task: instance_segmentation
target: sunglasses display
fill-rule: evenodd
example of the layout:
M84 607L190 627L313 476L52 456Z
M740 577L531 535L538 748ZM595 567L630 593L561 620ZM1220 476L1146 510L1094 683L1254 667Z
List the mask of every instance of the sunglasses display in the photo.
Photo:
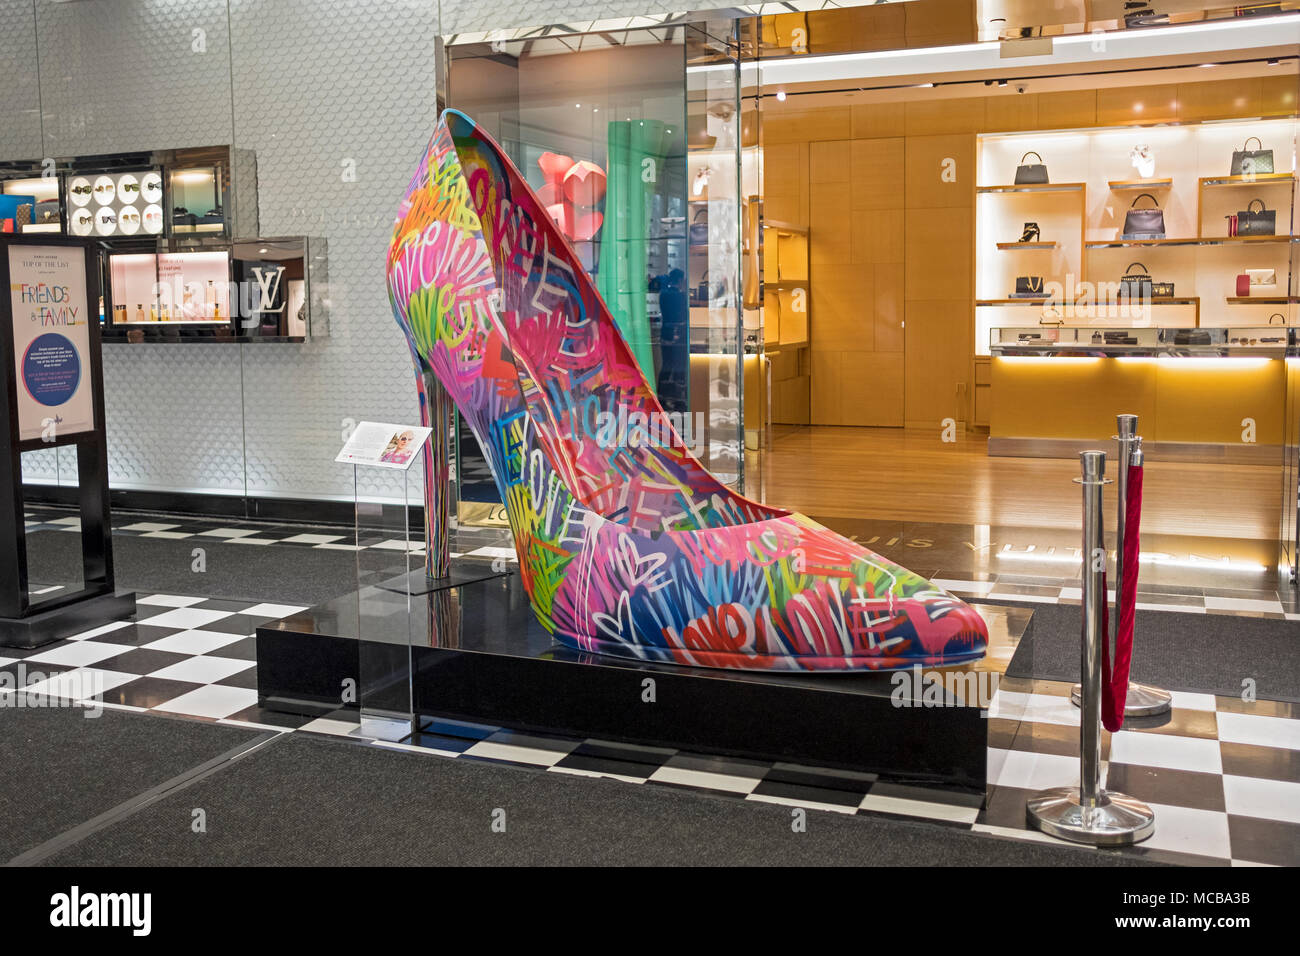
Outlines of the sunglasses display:
M68 193L71 204L76 207L84 207L89 203L93 192L93 188L89 180L83 177L76 177L69 182Z
M68 179L64 188L67 198L66 221L68 233L79 236L96 235L103 237L134 236L143 232L156 235L162 233L164 224L161 211L154 202L142 209L137 204L152 197L162 198L162 175L154 168L125 173L77 175Z
M102 206L110 206L114 201L117 194L116 184L113 179L107 176L99 176L94 183L94 197L97 203Z

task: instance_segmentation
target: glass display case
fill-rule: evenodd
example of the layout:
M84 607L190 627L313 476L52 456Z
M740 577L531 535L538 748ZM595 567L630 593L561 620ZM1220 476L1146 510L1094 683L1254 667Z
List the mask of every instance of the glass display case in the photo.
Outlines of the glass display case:
M1031 327L999 327L990 330L989 349L993 356L1074 356L1185 357L1246 356L1268 358L1281 358L1296 355L1297 330L1277 325L1239 328L1179 328L1157 327L1119 329L1040 326Z
M324 240L300 237L253 240L208 248L168 252L111 252L107 255L104 338L106 342L134 342L178 340L293 342L328 333L326 254Z

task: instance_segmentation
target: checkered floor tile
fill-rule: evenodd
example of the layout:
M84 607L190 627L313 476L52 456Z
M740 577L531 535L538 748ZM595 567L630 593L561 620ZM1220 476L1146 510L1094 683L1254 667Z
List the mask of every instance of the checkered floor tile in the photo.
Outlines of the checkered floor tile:
M406 724L361 723L354 711L313 719L269 711L257 705L255 627L303 610L293 606L165 594L140 595L134 620L109 623L36 650L2 650L0 687L113 707L268 728L347 737L369 745L655 786L685 788L745 799L840 813L910 818L1022 839L1049 840L1025 825L1025 801L1035 790L1075 783L1078 771L1078 711L1068 703L1068 684L1004 679L989 711L989 787L984 795L892 783L868 774L786 763L737 759L598 740L532 734L448 720L426 721L413 736ZM1156 835L1137 847L1106 851L1186 864L1300 864L1300 705L1179 693L1168 718L1129 722L1122 732L1104 738L1106 785L1148 802L1157 812Z
M401 537L398 528L385 531L362 528L359 536L353 528L323 527L204 518L148 516L144 521L118 512L113 535L153 539L182 540L192 539L205 544L306 547L327 550L364 550L405 551L408 547L415 553L423 553L424 543L422 534L414 530L409 540ZM456 533L457 555L501 557L514 562L515 555L509 530L494 528L460 528ZM33 506L26 513L27 533L46 530L80 532L80 520L54 507Z
M1069 686L1046 681L1010 682L1021 690L1000 690L990 711L989 790L983 795L885 782L873 775L833 769L684 753L673 749L530 734L447 720L428 721L408 742L372 738L353 716L337 715L306 723L301 730L369 741L372 745L634 783L685 788L738 798L841 813L911 818L1024 840L1057 842L1026 825L1025 803L1036 790L1074 784L1078 775L1078 712L1068 701ZM1099 851L1187 865L1297 865L1300 854L1300 706L1270 702L1253 704L1208 695L1178 694L1172 715L1160 721L1134 722L1104 742L1105 785L1148 802L1158 814L1155 836L1133 848Z
M33 651L0 648L0 686L74 700L102 700L106 706L335 736L421 754L514 764L541 772L606 777L635 784L696 789L743 799L863 815L882 814L1030 840L1055 842L1025 825L1025 801L1037 789L1075 783L1078 771L1078 712L1070 704L1065 683L1004 679L989 713L989 787L983 796L889 783L871 775L789 764L739 760L603 741L552 737L447 721L425 722L413 736L405 726L360 725L354 712L313 719L270 712L257 705L255 627L299 611L295 606L169 594L140 595L135 620L111 623ZM1169 717L1131 723L1103 744L1107 786L1144 800L1157 811L1156 835L1137 847L1104 851L1188 864L1300 865L1300 705L1178 693ZM391 549L403 546L395 536L336 534L334 529L142 517L122 520L114 534L197 538L217 544L259 543L279 547ZM1293 594L1170 587L1139 594L1140 605L1162 610L1300 618ZM942 577L936 583L961 596L1021 602L1079 603L1072 581L990 574L985 581ZM460 528L455 544L461 554L514 557L508 531ZM77 530L77 521L56 509L33 509L27 530Z

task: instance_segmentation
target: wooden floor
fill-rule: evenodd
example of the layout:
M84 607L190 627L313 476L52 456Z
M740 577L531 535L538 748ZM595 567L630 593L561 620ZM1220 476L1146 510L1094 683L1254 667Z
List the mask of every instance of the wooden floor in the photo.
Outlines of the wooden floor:
M1070 480L1080 475L1078 460L987 457L984 436L958 436L956 443L943 443L938 428L929 433L913 430L817 426L811 427L777 426L770 451L749 458L748 489L757 496L756 477L766 502L813 515L1050 528L1080 527L1080 487ZM1281 466L1149 462L1144 476L1143 532L1265 539L1276 539L1283 500ZM1113 455L1114 443L1098 445Z

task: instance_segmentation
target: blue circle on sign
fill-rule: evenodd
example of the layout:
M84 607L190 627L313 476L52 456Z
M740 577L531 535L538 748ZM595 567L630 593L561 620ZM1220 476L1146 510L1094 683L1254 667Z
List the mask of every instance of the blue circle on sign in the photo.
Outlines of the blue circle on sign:
M81 362L76 346L65 336L55 333L46 333L39 336L30 343L23 358L22 369L24 384L30 396L39 403L46 406L58 406L68 401L77 390L81 374Z

